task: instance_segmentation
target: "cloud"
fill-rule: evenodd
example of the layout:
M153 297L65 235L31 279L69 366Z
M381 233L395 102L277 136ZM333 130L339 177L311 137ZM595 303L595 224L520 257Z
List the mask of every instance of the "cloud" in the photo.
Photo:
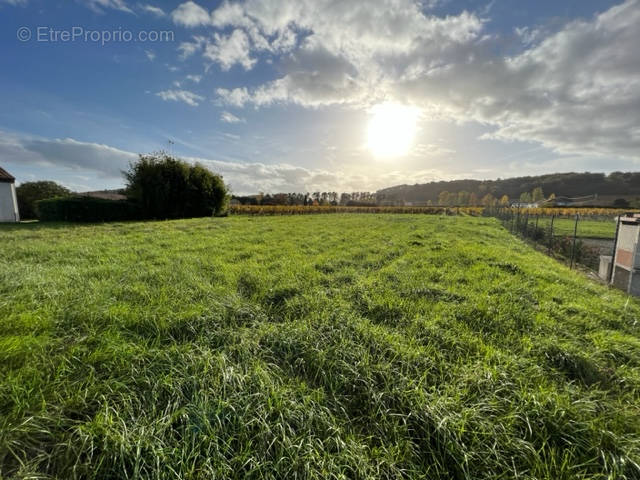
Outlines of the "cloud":
M270 164L259 162L244 163L197 157L184 157L186 161L201 164L224 177L225 181L235 194L248 194L262 192L360 191L364 189L375 190L389 185L444 178L443 173L437 170L387 171L382 172L373 168L364 173L360 169L352 170L340 169L306 168L285 163ZM79 141L75 139L52 139L15 134L0 131L0 158L10 158L10 163L15 174L15 167L33 166L37 172L47 167L55 167L56 176L48 177L73 187L81 183L84 189L102 188L105 181L114 186L125 184L121 172L128 168L129 163L137 159L137 153L125 151L103 144ZM29 176L29 180L42 179Z
M190 106L194 107L199 105L199 102L203 101L204 97L198 95L192 92L185 90L178 90L170 89L156 93L156 95L160 97L165 101L178 101L183 102Z
M312 108L343 104L360 110L383 101L410 103L422 108L428 116L460 122L476 122L493 127L493 131L483 137L509 141L537 142L559 153L640 158L640 40L640 0L627 0L590 19L573 21L551 33L545 26L517 28L516 34L521 41L520 52L505 54L509 49L508 40L485 32L485 20L470 12L440 17L426 13L413 0L382 0L335 2L328 0L248 0L241 2L223 2L212 14L212 24L218 28L232 28L246 33L251 51L242 50L242 58L249 59L263 48L253 40L255 30L267 43L267 51L277 53L276 38L293 37L293 50L277 58L279 77L254 87L239 86L216 90L220 104L263 107L278 103L299 105Z
M153 62L154 61L156 57L156 53L152 50L145 50L145 54L149 60Z
M0 4L4 3L7 4L14 6L26 6L28 2L28 0L0 0Z
M250 49L249 40L246 34L241 29L235 29L231 34L227 36L216 33L212 42L208 42L205 46L203 56L208 59L220 64L223 71L229 70L235 63L239 64L246 70L251 70L257 61L250 56Z
M202 79L202 75L188 75L185 77L187 81L188 80L193 82L197 84L198 83L200 83Z
M78 4L79 3L89 8L98 13L104 13L104 10L109 9L113 9L123 11L129 13L133 13L124 0L78 0Z
M202 36L194 36L190 42L182 42L179 46L177 50L181 52L180 55L180 59L184 60L190 57L202 49L207 42L206 38Z
M400 78L421 67L425 56L430 56L429 65L444 62L451 52L478 40L484 23L475 15L467 12L442 18L424 14L418 3L411 0L380 0L343 2L337 5L329 0L290 0L261 2L249 0L242 3L224 3L212 13L212 24L221 27L234 27L249 32L250 43L256 51L263 49L280 55L279 68L285 75L248 91L245 102L261 106L279 102L293 103L311 107L344 104L358 106L380 100L394 94L393 85ZM254 41L256 29L267 46Z
M127 168L128 164L137 158L136 154L105 145L96 143L81 142L70 138L60 139L51 139L29 136L22 136L0 131L0 157L11 159L12 163L20 166L29 165L36 167L60 167L64 169L90 171L98 174L102 178L121 178L121 171Z
M175 10L171 12L171 18L175 24L189 28L210 24L211 20L208 12L204 8L192 1L187 1L187 2L180 4Z
M240 88L229 89L221 88L216 89L216 93L221 101L232 106L242 107L249 102L252 97L244 86Z
M166 14L162 8L153 5L147 4L140 4L139 7L143 12L148 13L155 16L159 18L165 16Z
M225 111L224 110L221 114L220 119L223 122L232 124L235 123L245 123L245 119L243 118L238 117L229 112Z
M460 121L472 120L495 126L496 130L484 137L510 141L536 141L560 153L608 156L640 159L640 52L637 47L640 43L640 1L631 0L610 9L589 21L574 21L516 56L501 57L477 55L474 60L452 64L398 86L413 101L431 109L437 109Z

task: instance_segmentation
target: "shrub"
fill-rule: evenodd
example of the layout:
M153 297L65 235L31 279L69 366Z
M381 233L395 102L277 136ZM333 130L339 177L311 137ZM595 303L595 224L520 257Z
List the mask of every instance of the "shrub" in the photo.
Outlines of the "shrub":
M228 198L228 193L221 176L217 175L200 165L192 165L186 162L161 153L156 155L141 155L139 161L130 165L129 171L125 173L128 195L130 199L138 203L145 217L158 219L173 218L198 217L222 214L226 209Z
M129 201L117 200L111 200L82 196L73 196L69 197L61 197L37 201L36 206L39 220L44 221L96 222L132 220L138 219L142 217L142 213L139 206Z
M35 182L27 182L22 184L16 188L16 193L20 215L22 219L33 219L37 218L36 203L41 200L59 197L66 197L71 195L71 192L66 188L52 181L37 181Z

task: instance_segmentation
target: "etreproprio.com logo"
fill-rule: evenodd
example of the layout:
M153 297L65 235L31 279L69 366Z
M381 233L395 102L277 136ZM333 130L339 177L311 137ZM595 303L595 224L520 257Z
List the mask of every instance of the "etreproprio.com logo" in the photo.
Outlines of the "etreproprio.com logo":
M93 43L103 46L109 43L127 43L138 42L142 43L175 42L175 36L174 32L169 30L163 31L159 31L155 30L134 32L120 28L112 30L97 30L87 29L81 26L75 26L65 29L59 29L47 26L39 26L32 28L25 26L18 28L16 35L19 41L24 42L34 41L38 43L72 43L76 42Z

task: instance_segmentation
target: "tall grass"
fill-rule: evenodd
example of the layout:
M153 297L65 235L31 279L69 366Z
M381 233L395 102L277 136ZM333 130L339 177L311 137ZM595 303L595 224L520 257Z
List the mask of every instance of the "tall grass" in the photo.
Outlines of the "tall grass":
M245 217L82 226L0 226L0 478L260 478L276 478L609 479L640 478L640 306L636 300L594 283L537 252L508 234L495 219L414 215L321 215L298 217Z

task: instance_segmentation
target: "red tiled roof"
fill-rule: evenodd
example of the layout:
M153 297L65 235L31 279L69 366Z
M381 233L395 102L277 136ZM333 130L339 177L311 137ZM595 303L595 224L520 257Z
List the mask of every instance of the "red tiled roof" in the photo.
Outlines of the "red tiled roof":
M11 183L15 182L15 178L7 172L7 171L0 167L0 182Z

